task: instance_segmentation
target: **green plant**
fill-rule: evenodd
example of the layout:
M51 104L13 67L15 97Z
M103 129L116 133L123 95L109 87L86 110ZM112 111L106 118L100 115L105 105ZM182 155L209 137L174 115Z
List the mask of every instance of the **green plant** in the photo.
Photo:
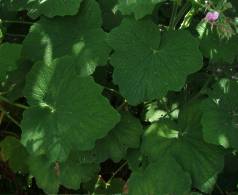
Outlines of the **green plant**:
M132 195L169 195L206 194L225 194L237 192L238 174L237 166L231 166L237 162L238 136L238 57L237 12L238 6L236 0L114 0L10 0L0 0L0 81L0 124L0 182L0 193L42 193L41 189L46 193L78 193L99 194L128 193ZM225 181L228 176L230 184L228 186Z

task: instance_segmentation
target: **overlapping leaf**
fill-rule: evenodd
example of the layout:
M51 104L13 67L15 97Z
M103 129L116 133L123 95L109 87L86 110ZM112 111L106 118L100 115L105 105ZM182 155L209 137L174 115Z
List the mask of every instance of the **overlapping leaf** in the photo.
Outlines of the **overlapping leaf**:
M216 180L217 175L223 168L223 151L217 146L205 143L202 139L201 134L201 126L200 124L201 112L194 115L189 115L199 108L194 105L193 109L185 109L179 118L179 125L169 120L164 120L153 124L146 130L142 144L142 150L145 156L149 157L149 165L159 163L164 159L172 157L174 161L169 161L170 167L164 166L159 168L164 170L172 169L168 171L179 169L178 166L181 166L184 173L188 173L192 182L192 186L204 192L208 192L212 190ZM167 183L175 182L181 178L176 176L174 177L168 178ZM155 168L151 173L151 178L159 171ZM190 119L183 116L193 116L196 118ZM178 191L180 189L178 185L174 185ZM155 187L151 186L152 190Z
M187 75L200 69L202 64L202 57L198 49L198 42L188 31L172 31L161 33L158 27L148 20L136 21L132 19L125 19L120 26L111 31L109 38L109 42L111 46L115 51L111 58L111 62L114 67L114 82L119 85L120 91L126 98L130 104L134 105L142 102L164 96L170 90L180 90L184 85Z
M101 28L102 23L101 16L101 12L98 3L93 0L88 0L83 2L80 10L78 15L74 16L63 17L58 17L51 19L42 18L41 20L33 25L28 35L24 41L23 54L33 60L43 60L49 64L54 58L61 57L65 55L71 55L75 56L78 64L82 69L83 74L91 74L94 70L96 65L101 64L105 64L107 60L110 50L105 41L105 37L106 35Z
M203 37L201 41L200 47L202 52L204 56L210 59L212 63L227 63L232 64L237 56L238 56L238 47L237 43L238 41L238 37L237 35L233 36L228 40L225 38L221 39L216 32L207 31Z
M0 142L0 155L1 159L0 160L2 160L6 162L8 162L9 166L13 171L18 172L18 171L22 172L26 172L28 169L27 161L28 155L27 151L26 150L16 138L12 137L6 137L5 139Z
M100 5L102 12L103 24L103 28L108 31L109 31L119 24L120 23L122 19L122 15L115 11L115 7L116 7L117 0L109 0L111 1L105 0L98 0L98 2Z
M0 45L0 81L4 79L6 75L7 72L14 70L17 68L17 61L20 59L22 46L19 44L7 43L5 43Z
M75 15L78 11L79 8L82 1L83 0L19 0L1 0L0 3L1 3L8 7L8 9L13 10L21 10L25 9L28 10L28 15L34 19L40 16L40 15L44 15L48 17L60 16L71 15Z
M213 90L209 94L209 98L204 101L202 106L203 114L202 120L203 130L204 137L207 142L215 144L221 145L226 148L230 147L233 148L238 148L238 140L237 142L238 133L238 82L227 79L222 79L214 86Z
M154 194L159 195L172 194L181 195L186 194L190 191L191 179L188 173L184 172L183 168L171 157L167 156L155 163L151 163L145 170L136 171L132 173L129 182L129 195L145 195Z
M121 160L126 154L128 148L136 148L139 146L140 142L140 137L142 133L143 132L142 127L138 120L134 118L134 117L127 113L123 113L122 116L121 120L118 124L106 137L102 139L97 141L96 144L95 148L93 152L97 157L97 161L102 162L110 158L114 161L117 162Z
M125 15L129 15L133 13L136 19L140 19L147 15L151 14L152 13L154 8L156 4L163 2L165 0L119 0L118 5L118 9Z
M130 114L125 112L124 111L121 115L121 121L103 138L96 141L95 147L91 150L83 152L76 152L78 156L82 156L79 158L84 159L85 162L90 163L95 162L100 163L105 161L109 159L113 160L114 162L118 162L125 158L127 153L128 149L137 148L139 147L140 142L143 131L142 127L139 121Z
M48 65L41 62L36 63L28 77L25 93L31 108L24 112L22 124L22 141L30 153L37 154L46 154L51 161L61 160L65 160L72 149L77 150L89 150L93 148L96 140L105 136L119 121L119 114L111 107L106 99L101 95L102 89L95 83L91 77L80 77L76 72L76 67L71 57L65 57L60 59L56 59L52 64Z
M52 194L57 194L60 184L68 188L78 190L82 182L86 182L90 180L92 176L96 174L98 170L98 164L92 164L82 163L80 158L79 160L74 154L69 156L66 162L62 163L58 162L54 162L54 163L49 161L46 156L36 156L38 157L32 156L29 160L29 166L30 172L36 179L37 185L41 188L47 193Z

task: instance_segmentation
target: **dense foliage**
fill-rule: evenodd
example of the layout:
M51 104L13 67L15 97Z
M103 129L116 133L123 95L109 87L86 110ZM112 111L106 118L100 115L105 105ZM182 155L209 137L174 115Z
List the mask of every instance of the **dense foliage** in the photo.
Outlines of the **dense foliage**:
M55 193L107 194L122 193L133 195L164 195L237 194L238 174L238 37L238 0L0 0L0 151L0 193L28 194Z

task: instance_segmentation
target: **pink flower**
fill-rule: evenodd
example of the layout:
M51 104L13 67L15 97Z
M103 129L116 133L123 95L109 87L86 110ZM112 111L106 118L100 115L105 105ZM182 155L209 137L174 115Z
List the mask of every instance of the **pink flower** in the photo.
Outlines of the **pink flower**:
M219 12L215 11L211 12L208 12L206 15L205 20L212 22L216 21L219 17L220 13L219 15Z

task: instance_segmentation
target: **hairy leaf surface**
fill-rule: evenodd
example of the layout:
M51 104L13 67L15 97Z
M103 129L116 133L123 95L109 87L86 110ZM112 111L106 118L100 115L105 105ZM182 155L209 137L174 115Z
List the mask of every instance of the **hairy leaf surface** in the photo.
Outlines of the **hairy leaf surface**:
M209 98L204 101L202 106L203 114L202 120L203 130L204 137L207 142L215 144L221 145L226 148L238 148L238 144L237 140L238 134L238 82L227 79L221 79L214 87L212 91L209 94Z
M30 152L36 154L47 154L51 161L60 160L65 160L72 149L81 150L88 150L93 148L96 140L105 136L119 121L119 114L113 109L105 98L101 94L102 88L95 83L91 77L80 77L75 70L76 65L71 63L70 57L65 57L60 59L56 59L52 64L48 65L41 62L36 63L33 68L28 77L25 93L31 106L24 114L22 124L22 141Z
M93 0L88 0L83 3L80 10L78 15L74 16L62 17L57 17L50 19L43 18L38 22L33 25L28 35L24 41L23 46L23 54L33 60L43 60L47 63L51 63L53 59L67 55L71 55L75 57L78 65L79 66L84 68L84 74L87 75L92 73L97 65L103 65L106 63L110 50L105 41L106 33L101 29L102 21L101 16L101 12L98 3Z
M135 105L144 101L152 100L159 97L163 97L170 90L178 91L182 88L188 75L199 70L202 64L202 57L198 49L198 41L188 32L183 30L181 31L172 31L161 33L158 27L148 20L136 21L132 19L125 19L120 26L112 30L109 36L109 43L115 52L111 58L111 62L115 69L113 77L115 83L119 85L120 91L126 98L130 104Z

